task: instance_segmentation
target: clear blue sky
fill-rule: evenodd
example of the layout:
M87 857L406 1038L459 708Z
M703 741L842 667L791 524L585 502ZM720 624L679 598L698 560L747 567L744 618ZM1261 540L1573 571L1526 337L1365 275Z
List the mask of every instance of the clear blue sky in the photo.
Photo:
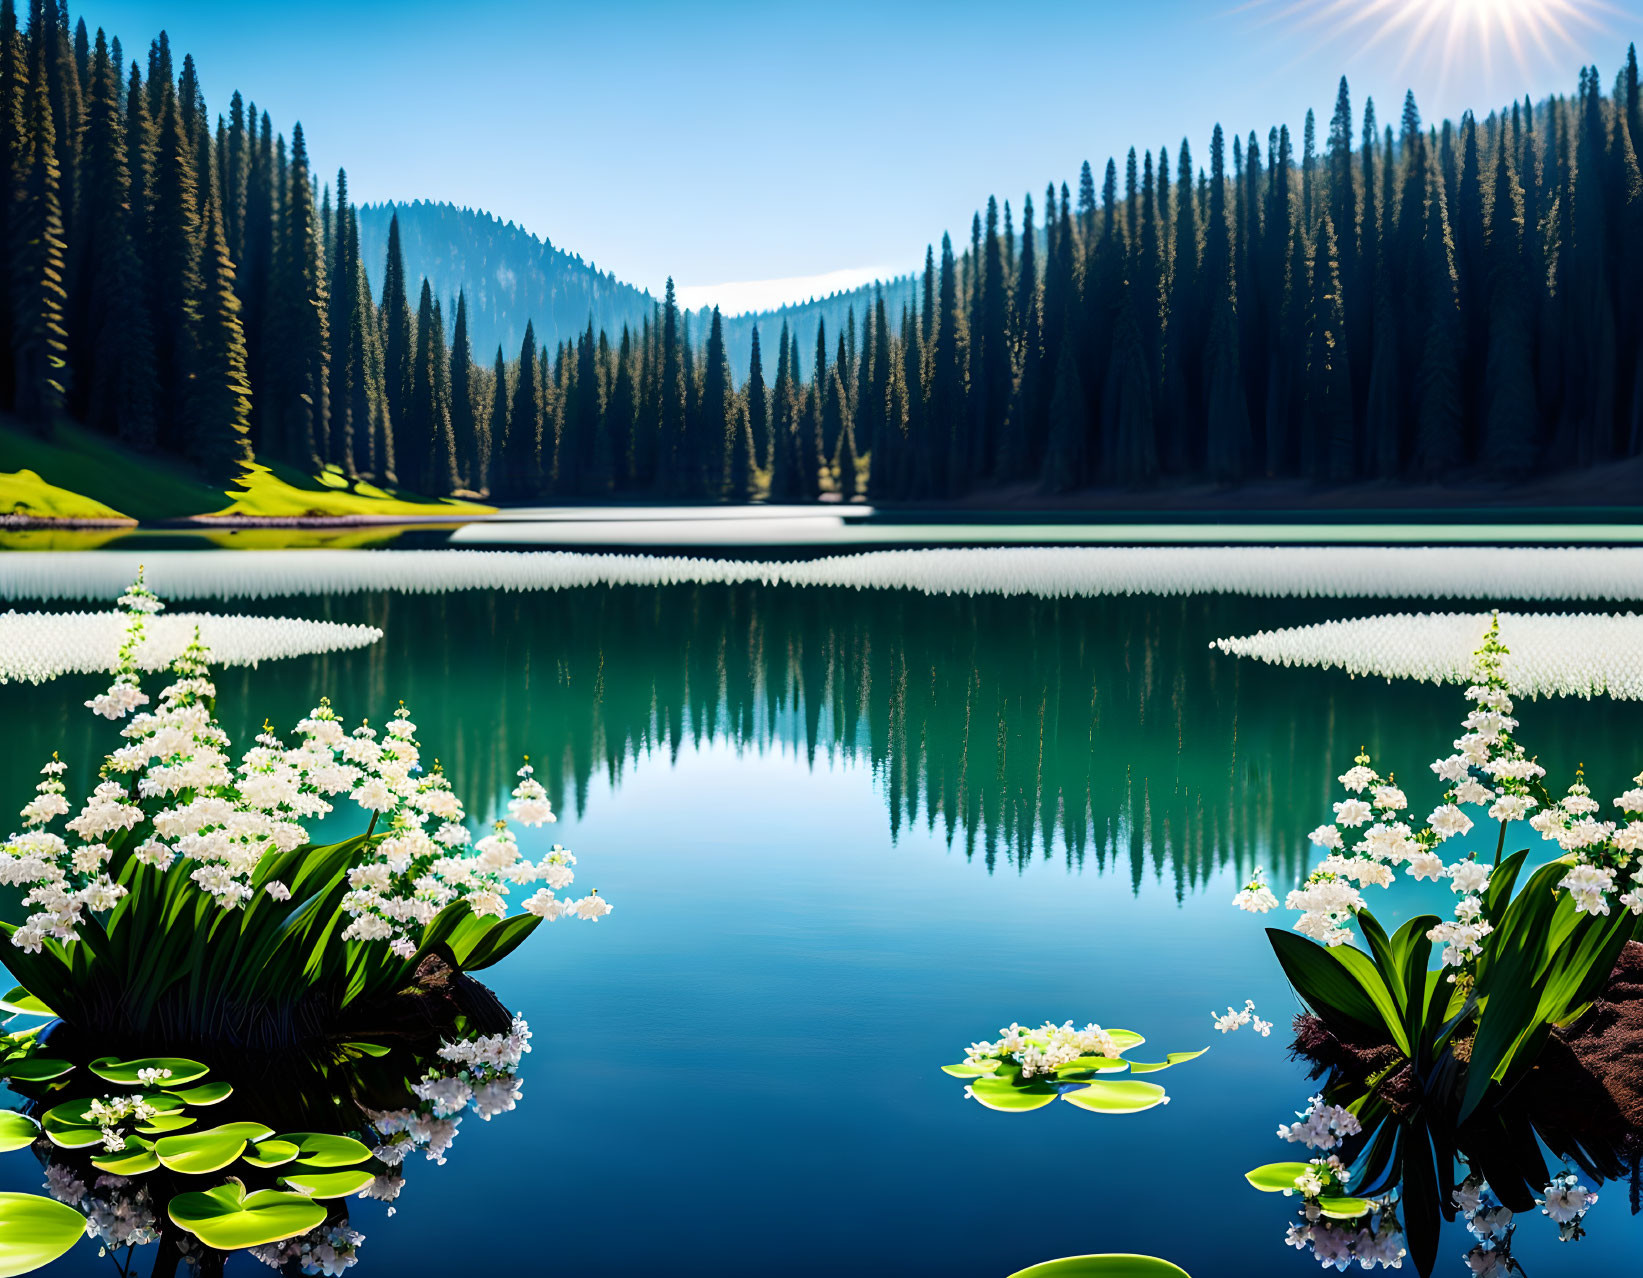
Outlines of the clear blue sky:
M103 0L72 11L122 37L130 57L164 26L178 51L196 54L211 111L223 111L236 86L271 112L278 131L301 119L319 167L346 166L356 200L434 198L485 208L654 291L670 273L699 300L724 283L911 269L945 228L964 237L971 212L993 192L1019 206L1021 192L1076 179L1081 160L1100 166L1132 145L1176 149L1185 134L1201 164L1215 122L1241 134L1288 122L1297 136L1307 106L1315 107L1322 141L1340 73L1350 76L1356 112L1371 93L1383 120L1395 120L1404 89L1413 86L1426 119L1573 88L1582 62L1597 64L1607 85L1641 25L1633 0L1138 0L1024 5L843 0L796 5L707 0L688 5L609 0L581 3L265 0ZM774 285L759 295L810 291L802 286ZM1521 60L1502 36L1518 32Z

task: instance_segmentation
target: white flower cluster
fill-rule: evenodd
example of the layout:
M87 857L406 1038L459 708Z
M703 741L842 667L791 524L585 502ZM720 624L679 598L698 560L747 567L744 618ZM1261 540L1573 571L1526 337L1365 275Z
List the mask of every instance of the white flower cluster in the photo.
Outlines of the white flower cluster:
M148 1245L159 1239L162 1225L156 1219L147 1190L141 1181L110 1174L100 1175L89 1189L72 1167L55 1161L46 1163L44 1187L52 1198L76 1209L86 1216L85 1233L103 1244L101 1253Z
M442 593L459 590L539 591L599 585L762 583L916 590L931 594L1033 595L1048 598L1135 595L1235 594L1259 597L1622 600L1643 599L1643 551L1633 548L1515 547L1509 556L1489 547L1248 545L1244 546L1036 546L887 550L781 562L656 555L460 549L396 551L390 558L370 550L263 551L253 556L184 551L75 553L42 551L0 557L0 598L55 599L113 598L145 561L162 589L171 598L260 598L386 590L408 593ZM828 516L805 521L828 541L857 543L883 534ZM474 525L458 535L474 544L488 532ZM517 538L521 525L511 525L506 535Z
M1468 679L1476 638L1491 621L1490 614L1390 614L1368 618L1345 620L1216 640L1211 646L1231 654L1287 666L1342 668L1352 675L1457 683ZM1629 700L1643 699L1643 618L1630 613L1622 615L1501 613L1497 616L1512 651L1503 668L1506 688L1515 696L1607 696ZM1636 598L1634 591L1613 598Z
M1333 1149L1347 1137L1361 1133L1361 1126L1357 1117L1343 1107L1326 1104L1321 1096L1310 1097L1307 1110L1297 1112L1297 1123L1278 1126L1277 1135L1287 1141L1303 1144L1312 1149L1327 1150Z
M307 1233L271 1244L250 1248L250 1255L273 1269L282 1270L288 1265L295 1263L303 1275L326 1275L335 1278L357 1263L357 1253L366 1236L342 1224L327 1223Z
M1559 1225L1559 1241L1575 1241L1584 1236L1583 1217L1598 1200L1598 1194L1582 1185L1574 1174L1566 1172L1553 1178L1536 1202L1543 1214Z
M1468 1230L1478 1241L1466 1254L1465 1259L1472 1275L1505 1278L1523 1273L1512 1254L1511 1245L1515 1230L1514 1213L1494 1199L1487 1183L1480 1174L1472 1171L1454 1191L1453 1202Z
M1262 868L1257 866L1251 878L1233 899L1233 904L1238 908L1247 912L1261 914L1266 913L1277 907L1278 901L1265 880Z
M366 647L381 639L383 632L375 627L305 619L204 614L181 614L152 618L129 655L135 670L164 670L190 645L197 631L221 666L257 665L263 661ZM129 625L130 612L66 613L9 613L0 614L0 685L12 682L42 683L69 673L105 672L116 662ZM95 703L98 712L114 719L142 702L122 702L132 685L117 685Z
M999 1039L993 1042L977 1041L966 1048L966 1060L972 1063L982 1060L1014 1058L1024 1078L1051 1073L1083 1056L1096 1056L1117 1060L1122 1053L1109 1033L1093 1022L1078 1030L1070 1020L1059 1025L1048 1021L1034 1031L1015 1023L1001 1029Z
M1643 775L1634 779L1633 787L1612 801L1624 820L1606 821L1597 819L1601 808L1579 773L1563 799L1530 818L1530 825L1546 839L1557 843L1571 863L1560 885L1569 892L1579 912L1603 916L1611 913L1611 896L1634 914L1643 914L1643 886L1637 879L1643 863Z
M1286 896L1286 907L1302 912L1295 929L1328 946L1349 942L1349 925L1364 903L1359 887L1392 885L1399 864L1414 880L1447 881L1457 898L1453 918L1428 930L1428 939L1442 947L1443 965L1462 969L1476 960L1494 926L1486 906L1492 869L1469 852L1450 862L1441 851L1447 841L1470 834L1476 824L1466 808L1481 808L1494 823L1527 819L1543 836L1557 840L1572 859L1563 883L1581 911L1608 914L1610 896L1643 915L1643 891L1632 889L1630 877L1643 844L1643 781L1614 801L1628 819L1623 823L1597 821L1598 803L1579 779L1562 802L1542 811L1544 770L1512 735L1518 726L1505 672L1506 650L1498 623L1491 623L1472 659L1466 697L1473 704L1449 753L1431 764L1431 771L1447 786L1443 799L1418 830L1397 816L1409 807L1406 793L1374 769L1363 751L1338 779L1350 796L1333 804L1334 820L1313 830L1308 839L1327 853L1303 885ZM1241 892L1234 903L1250 909Z
M1345 1195L1348 1176L1348 1169L1335 1154L1312 1158L1307 1170L1296 1178L1295 1190L1285 1190L1286 1195L1299 1195L1303 1200L1298 1221L1288 1227L1285 1243L1301 1250L1309 1250L1322 1266L1343 1271L1356 1261L1362 1268L1401 1268L1407 1249L1403 1233L1389 1202L1371 1202L1369 1211L1357 1221L1339 1221L1324 1217L1320 1197Z
M125 1125L147 1122L158 1115L160 1109L146 1096L140 1093L112 1095L91 1100L80 1118L88 1124L100 1128L104 1152L117 1152L125 1149L127 1132L122 1130Z
M47 763L35 797L21 811L25 829L0 845L0 884L24 886L33 913L12 935L13 944L28 951L77 940L85 913L109 911L129 889L107 874L114 847L128 841L133 859L158 873L181 872L225 910L246 904L260 887L275 901L290 901L290 886L276 879L258 884L257 872L270 850L291 851L310 842L306 822L330 814L335 796L347 795L383 828L359 850L343 905L351 919L341 936L348 941L385 941L402 959L414 955L423 927L445 906L464 899L477 915L504 916L510 886L545 882L523 905L539 917L598 919L612 908L597 892L575 901L553 895L573 882L573 856L557 846L537 864L524 859L504 821L472 847L464 810L441 771L423 772L415 728L402 704L381 735L365 724L348 733L326 701L297 724L298 744L287 747L268 725L235 764L227 735L215 719L205 646L196 637L172 663L173 680L153 710L133 714L80 813L64 824L75 844L46 828L70 811L59 761ZM127 594L129 634L109 693L88 705L116 719L145 703L132 654L159 604L138 579ZM523 825L554 821L547 795L526 763L509 809Z
M1253 1000L1246 1000L1244 1008L1236 1011L1229 1005L1225 1014L1211 1013L1214 1028L1224 1034L1234 1032L1242 1026L1252 1024L1255 1032L1262 1037L1269 1037L1273 1024L1255 1015L1255 1005Z
M515 1016L507 1033L443 1042L437 1053L441 1063L428 1071L410 1089L421 1103L419 1107L373 1114L373 1124L383 1138L372 1152L390 1168L398 1167L416 1148L422 1148L427 1158L443 1166L445 1155L457 1135L463 1115L470 1107L484 1121L513 1110L522 1098L521 1082L516 1073L522 1057L530 1051L531 1032L525 1019ZM393 1201L403 1182L380 1177L359 1195Z

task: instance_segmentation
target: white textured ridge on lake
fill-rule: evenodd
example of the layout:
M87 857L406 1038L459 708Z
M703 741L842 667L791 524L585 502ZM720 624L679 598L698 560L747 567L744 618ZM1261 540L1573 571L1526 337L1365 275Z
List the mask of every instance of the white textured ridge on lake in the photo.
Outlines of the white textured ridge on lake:
M1490 614L1420 614L1394 614L1329 622L1216 640L1212 646L1231 654L1288 666L1313 666L1344 669L1354 676L1379 676L1461 684L1469 682L1473 656L1490 622ZM1643 700L1643 616L1626 615L1500 613L1500 641L1510 650L1501 667L1514 696L1607 696L1629 700Z
M0 599L100 599L117 597L145 564L149 586L166 599L264 598L380 590L428 594L473 589L524 591L593 586L749 582L917 590L929 593L1051 596L1230 594L1267 597L1356 597L1509 600L1643 600L1643 548L1359 546L929 548L880 551L787 562L643 555L461 550L115 551L0 554Z
M168 613L149 617L135 655L138 668L151 671L165 668L182 653L198 631L214 666L258 665L261 661L369 646L382 637L382 630L369 626L298 619ZM23 681L37 684L67 673L108 672L115 666L130 618L125 613L9 613L0 614L0 683Z

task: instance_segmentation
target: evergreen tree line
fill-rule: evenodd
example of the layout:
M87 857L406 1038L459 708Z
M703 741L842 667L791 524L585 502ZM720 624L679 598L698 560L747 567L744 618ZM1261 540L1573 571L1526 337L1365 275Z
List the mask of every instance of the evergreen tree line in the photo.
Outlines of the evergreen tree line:
M504 501L636 493L711 500L847 498L940 499L1007 483L1061 490L1172 479L1441 480L1589 466L1643 452L1643 179L1633 141L1642 122L1635 51L1607 93L1595 68L1582 69L1577 93L1426 127L1410 94L1396 129L1379 127L1372 102L1356 117L1344 77L1321 151L1310 111L1298 149L1285 126L1230 142L1216 126L1205 171L1187 144L1107 164L1100 192L1086 163L1077 191L1046 189L1042 214L990 200L958 250L946 235L905 297L875 300L805 352L784 324L770 352L755 328L745 375L732 370L718 311L693 336L672 290L636 325L543 346L528 323L519 352L474 350L464 294L451 307L407 277L397 221L390 223L380 293L372 287L344 171L317 193L300 124L287 139L237 93L213 123L191 57L176 68L164 33L149 46L145 70L55 0L32 0L25 30L11 0L0 0L0 220L8 304L0 312L0 407L45 430L63 413L136 447L174 454L223 476L253 455L432 493L487 492Z

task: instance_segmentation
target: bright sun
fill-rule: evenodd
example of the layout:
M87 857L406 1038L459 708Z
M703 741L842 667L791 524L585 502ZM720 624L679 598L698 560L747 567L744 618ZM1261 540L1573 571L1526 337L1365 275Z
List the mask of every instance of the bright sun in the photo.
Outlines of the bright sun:
M1254 0L1245 11L1261 11L1265 21L1296 25L1314 38L1311 54L1396 50L1395 73L1415 77L1437 90L1458 71L1478 72L1490 91L1506 97L1518 97L1548 71L1574 77L1594 34L1616 33L1618 20L1633 16L1604 0Z

